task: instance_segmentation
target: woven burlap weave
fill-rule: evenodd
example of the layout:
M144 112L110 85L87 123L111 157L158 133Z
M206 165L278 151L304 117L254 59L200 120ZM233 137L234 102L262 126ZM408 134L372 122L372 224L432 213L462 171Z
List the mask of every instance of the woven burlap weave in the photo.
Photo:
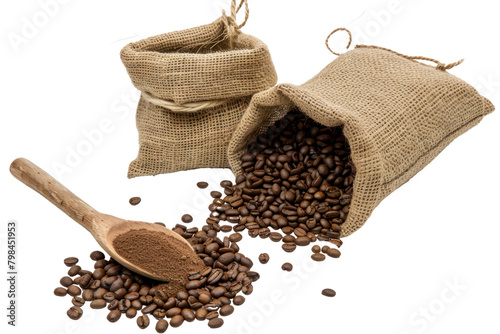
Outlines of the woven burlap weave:
M143 92L138 106L136 118L140 145L138 157L129 165L128 177L151 175L204 167L228 167L227 154L227 146L233 132L248 104L252 95L276 85L277 77L267 46L257 38L244 34L238 31L228 39L228 18L224 16L212 23L195 28L155 36L127 45L121 52L121 58L135 87ZM172 109L163 107L172 104Z
M443 70L414 61L390 51L367 47L359 47L340 56L314 77L302 85L281 84L264 92L255 95L232 137L228 150L229 161L233 171L237 176L241 171L240 155L246 151L247 146L260 133L276 120L282 117L289 111L296 108L319 123L330 127L341 126L352 150L352 159L357 169L352 200L347 220L342 226L342 236L348 236L361 227L381 200L407 181L430 162L454 139L478 123L487 114L494 110L494 106L467 83Z

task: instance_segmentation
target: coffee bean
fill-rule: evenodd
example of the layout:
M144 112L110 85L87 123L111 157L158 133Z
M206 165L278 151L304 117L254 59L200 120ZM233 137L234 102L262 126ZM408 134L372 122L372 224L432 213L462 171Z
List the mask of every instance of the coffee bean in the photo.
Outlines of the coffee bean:
M213 289L212 288L211 295L215 298L217 298L223 295L227 292L226 288L222 287L223 286L219 286Z
M73 265L68 271L68 275L72 277L76 275L80 272L81 268L81 267L77 265Z
M93 291L89 289L85 289L82 294L82 298L87 301L92 301L94 298L94 291Z
M338 239L330 239L329 241L334 244L338 247L341 247L343 243L342 240Z
M239 233L234 233L229 236L229 240L232 242L238 242L242 240L242 235Z
M155 327L156 331L159 333L164 333L168 328L168 324L167 320L163 319L159 319Z
M136 322L139 328L144 329L148 327L150 323L150 321L149 317L145 314L142 314L144 315L138 317Z
M73 280L69 277L67 276L65 276L61 278L60 283L62 286L67 287L68 287L73 284Z
M128 309L127 310L125 313L126 317L132 319L133 317L134 319L137 314L137 309L132 307Z
M95 251L90 254L90 258L95 261L101 260L105 258L105 256L102 252L98 251Z
M72 306L67 312L68 317L73 320L77 320L80 319L83 313L82 309L80 307L76 306Z
M242 305L245 301L245 297L240 295L236 296L233 300L234 305L238 305L236 306Z
M93 309L101 309L105 307L106 307L106 300L102 299L95 299L90 303L90 307Z
M81 294L81 289L75 285L70 285L68 288L67 293L71 296L77 296Z
M326 257L324 254L319 253L315 253L311 255L311 258L315 261L324 261Z
M281 268L282 268L282 270L286 271L290 272L288 271L292 271L293 267L293 265L292 264L287 262L288 263L284 263Z
M221 231L225 233L231 232L233 229L233 227L229 225L225 225L221 226Z
M234 311L234 307L230 305L225 305L223 306L222 306L219 312L221 316L227 316L233 313Z
M186 322L191 322L195 320L195 315L194 311L188 308L184 308L181 312L181 314Z
M221 255L218 259L219 262L225 265L227 265L231 262L234 261L235 256L234 253L229 252Z
M217 191L211 191L210 194L211 197L216 198L221 198L222 196L221 192Z
M69 267L71 267L77 264L79 260L77 259L79 258L73 257L69 257L65 259L64 260L64 264Z
M179 314L174 316L173 316L171 320L170 321L170 325L175 328L179 327L183 324L184 320L183 316Z
M263 253L259 255L259 259L260 263L265 264L267 264L269 260L269 255L267 253Z
M193 221L193 217L192 216L188 214L184 214L181 218L182 222L187 223L189 223Z
M277 242L281 241L282 237L282 235L280 233L276 232L272 232L269 234L269 238L274 242Z
M134 206L139 204L141 202L141 198L139 197L133 197L129 199L129 203Z
M292 252L296 249L296 245L293 243L289 242L285 242L282 246L282 249L286 252Z
M228 187L230 187L234 184L230 181L228 180L224 180L220 182L220 186L223 188Z
M304 236L303 236L296 238L294 241L296 245L301 246L305 246L309 245L311 241L308 237Z
M208 183L203 181L197 183L197 187L201 189L204 189L208 187Z
M329 297L333 297L337 294L336 293L333 289L326 288L328 289L323 289L322 291L322 295Z
M81 307L82 306L85 304L85 300L82 297L76 296L72 298L72 304L75 306Z
M205 320L208 313L208 311L207 310L203 308L198 308L200 309L196 310L195 316L197 320L201 321Z
M67 288L59 287L54 290L54 294L57 296L66 296L68 292Z
M206 317L207 320L211 320L219 317L219 313L218 312L214 310L214 311L209 312ZM217 307L219 307L218 305Z
M321 250L320 246L316 245L315 244L312 248L312 252L315 253L319 253Z
M110 311L107 317L107 319L108 321L113 323L119 320L121 316L121 312L120 311L115 309L115 310Z
M222 327L223 323L224 323L223 319L219 318L213 318L208 322L208 326L211 328L218 328Z
M333 248L331 248L327 250L326 254L331 257L334 258L339 258L341 256L341 252L337 249Z

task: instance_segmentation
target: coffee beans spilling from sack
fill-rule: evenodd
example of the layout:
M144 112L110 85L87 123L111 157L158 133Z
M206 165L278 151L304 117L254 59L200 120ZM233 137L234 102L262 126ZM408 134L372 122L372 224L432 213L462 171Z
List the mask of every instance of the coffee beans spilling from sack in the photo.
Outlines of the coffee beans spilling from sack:
M282 248L287 252L292 252L299 246L306 246L317 240L329 241L338 246L342 245L339 238L342 225L347 217L352 196L356 169L350 158L350 149L340 127L330 128L318 124L298 111L293 111L267 129L267 132L258 136L256 141L250 144L246 153L241 156L241 166L243 171L236 179L236 185L225 185L225 199L215 198L209 209L211 213L206 222L215 229L220 229L220 220L235 224L234 231L238 232L247 229L251 237L269 238L276 242L283 241ZM324 254L317 254L312 258L320 262L324 259ZM281 230L285 236L278 232L271 232L270 228L274 230Z
M103 252L95 251L90 256L95 262L93 271L85 270L78 266L78 258L69 258L64 261L69 268L68 275L59 280L62 286L53 290L56 296L71 295L73 305L66 314L75 321L83 316L82 306L88 302L93 309L109 308L107 319L111 322L117 322L123 314L128 318L137 318L137 326L143 329L148 327L153 318L157 320L156 329L159 333L165 332L169 325L168 318L172 327L178 327L185 322L208 320L208 327L217 328L223 326L223 320L219 317L231 315L235 308L230 304L241 305L246 299L237 293L241 292L246 295L252 294L253 288L252 283L260 278L259 274L251 270L253 262L239 252L237 241L242 239L225 237L221 239L217 237L217 231L207 224L200 231L197 227L189 228L179 224L172 230L187 240L206 265L205 269L199 272L191 272L184 290L172 296L164 283L145 278L126 269L112 259L106 260Z

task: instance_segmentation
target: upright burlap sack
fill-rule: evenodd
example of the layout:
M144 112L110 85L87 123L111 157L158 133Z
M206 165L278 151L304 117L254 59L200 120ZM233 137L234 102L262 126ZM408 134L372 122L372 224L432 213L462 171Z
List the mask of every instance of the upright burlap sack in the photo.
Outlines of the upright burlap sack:
M317 122L329 127L341 126L352 150L352 159L357 169L353 190L353 196L348 216L342 227L341 237L348 236L361 227L381 200L406 182L431 161L454 139L481 121L484 116L494 110L494 106L471 86L445 70L457 64L446 65L439 63L437 67L426 65L389 50L366 46L358 46L354 49L340 56L309 81L301 85L282 84L254 96L249 107L233 135L228 150L229 161L233 172L237 175L241 172L240 156L246 151L247 145L276 120L281 118L289 111L296 108Z
M248 105L252 95L276 85L277 77L267 46L257 38L240 32L241 25L236 25L235 16L237 11L234 0L230 17L224 14L221 18L210 24L190 29L168 33L148 38L125 46L121 52L121 58L135 87L142 92L137 111L136 119L140 145L138 157L129 165L128 178L159 174L204 167L229 167L227 159L227 148L231 135ZM249 17L247 9L245 21Z

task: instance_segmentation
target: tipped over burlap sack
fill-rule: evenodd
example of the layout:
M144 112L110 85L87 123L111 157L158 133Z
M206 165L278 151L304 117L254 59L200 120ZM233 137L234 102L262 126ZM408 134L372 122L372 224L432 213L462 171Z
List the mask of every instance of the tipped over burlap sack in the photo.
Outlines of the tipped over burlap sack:
M138 156L129 166L128 177L152 175L204 167L229 167L227 159L227 148L231 135L248 105L252 95L276 85L277 77L267 46L257 38L240 32L241 25L235 23L236 8L232 7L232 17L224 15L213 23L195 28L158 35L125 46L121 52L121 58L135 87L142 92L137 111L136 118L140 146Z
M406 182L430 162L454 139L481 121L484 116L494 110L494 106L471 86L460 79L446 72L449 66L439 63L437 67L426 65L389 50L366 46L358 46L353 50L341 55L309 81L301 85L282 84L254 96L249 107L234 133L228 148L228 156L232 171L237 175L242 171L240 157L247 149L247 145L275 121L282 118L287 112L296 108L317 122L329 127L341 126L352 150L351 156L357 171L353 187L353 195L348 216L342 227L341 237L349 236L363 225L377 205L388 195Z

